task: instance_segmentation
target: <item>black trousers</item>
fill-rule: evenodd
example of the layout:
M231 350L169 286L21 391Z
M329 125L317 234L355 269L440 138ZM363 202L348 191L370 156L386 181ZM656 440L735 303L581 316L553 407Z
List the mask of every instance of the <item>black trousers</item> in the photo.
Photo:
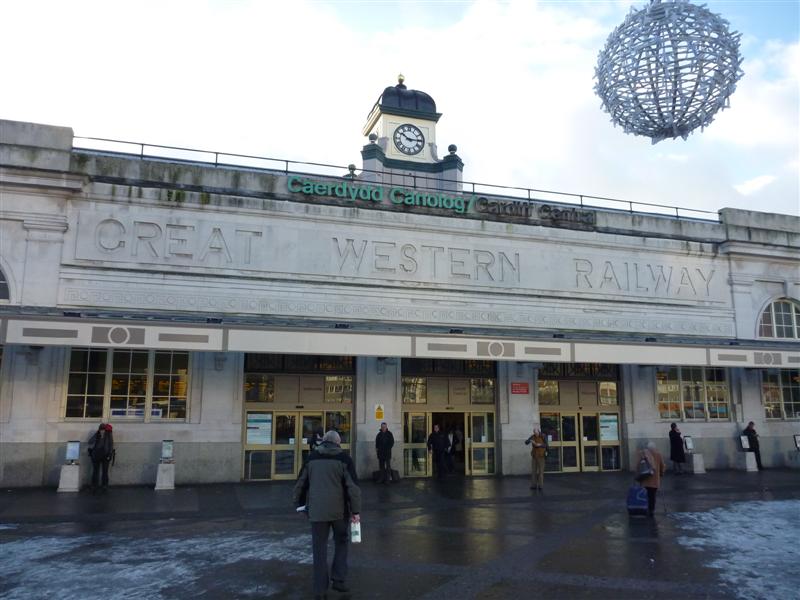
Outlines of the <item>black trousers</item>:
M656 499L658 488L646 487L648 498L648 515L653 515L655 511Z
M109 468L109 461L105 460L97 461L92 460L93 467L91 483L92 487L97 487L101 469L102 469L102 486L108 486L109 482L109 478L108 474Z
M433 457L434 475L438 478L444 478L446 474L446 469L447 469L445 460L445 452L433 452Z
M757 465L757 468L760 470L764 469L763 468L761 460L760 448L756 447L750 451L754 452Z
M391 466L391 456L390 454L384 458L378 457L379 466L379 470L383 472L385 477L385 481L389 481L391 478L391 472L390 474Z
M312 541L314 572L314 582L313 586L315 595L326 594L331 580L343 582L346 580L348 567L347 560L350 529L349 528L349 518L328 522L312 522ZM327 551L329 532L333 529L334 549L334 556L332 566L329 573L327 558Z

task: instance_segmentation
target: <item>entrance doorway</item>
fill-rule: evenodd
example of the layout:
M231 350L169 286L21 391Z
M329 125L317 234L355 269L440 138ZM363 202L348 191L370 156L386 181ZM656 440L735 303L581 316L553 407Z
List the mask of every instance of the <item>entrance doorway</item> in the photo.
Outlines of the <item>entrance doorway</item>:
M351 411L275 411L247 410L246 415L244 480L271 480L296 479L310 451L309 443L317 431L337 430L342 440L341 447L349 453L351 446Z
M545 469L550 472L608 471L621 469L620 458L619 413L580 412L541 413L541 430L548 437L549 450Z
M430 477L433 473L432 458L427 449L427 440L434 424L438 424L441 430L452 439L455 451L452 455L452 472L461 475L486 475L495 473L495 427L494 412L484 411L446 412L404 412L403 417L403 468L405 477Z

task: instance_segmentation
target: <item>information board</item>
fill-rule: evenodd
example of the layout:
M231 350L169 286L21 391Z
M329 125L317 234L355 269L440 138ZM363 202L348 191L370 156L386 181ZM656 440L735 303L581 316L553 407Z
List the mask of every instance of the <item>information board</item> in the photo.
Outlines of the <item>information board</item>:
M600 441L618 441L619 439L618 422L619 416L616 414L600 414Z
M247 429L246 438L246 444L266 445L271 444L272 432L272 413L248 412L246 424Z

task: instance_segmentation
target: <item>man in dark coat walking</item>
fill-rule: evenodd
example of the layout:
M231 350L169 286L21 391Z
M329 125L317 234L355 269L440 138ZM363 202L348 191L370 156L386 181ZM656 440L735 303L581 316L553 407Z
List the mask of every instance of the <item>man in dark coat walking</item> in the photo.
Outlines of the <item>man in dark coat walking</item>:
M328 431L323 437L323 441L311 454L297 481L293 491L293 499L297 506L306 505L311 524L314 571L314 594L317 599L325 598L329 586L342 593L350 591L346 585L348 548L350 532L350 523L360 523L361 492L359 488L352 459L340 448L341 440L336 431ZM330 572L327 561L327 547L329 534L333 529L334 557Z
M382 474L383 481L387 483L391 481L391 453L394 442L393 434L389 431L386 422L381 422L380 430L376 436L375 444L377 456L379 464L379 470Z
M445 454L449 448L450 444L448 437L440 429L438 424L434 424L433 432L429 435L427 442L427 450L432 453L434 469L437 478L441 479L445 477L446 470L445 461Z

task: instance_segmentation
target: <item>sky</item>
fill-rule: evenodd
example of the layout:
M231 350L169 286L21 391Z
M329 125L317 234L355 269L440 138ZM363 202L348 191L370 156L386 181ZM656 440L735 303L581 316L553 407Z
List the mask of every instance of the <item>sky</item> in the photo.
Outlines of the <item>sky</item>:
M729 103L708 128L681 139L651 144L649 138L628 135L612 124L593 88L598 53L632 7L643 8L647 2L520 1L424 2L220 1L47 1L30 0L2 3L0 118L67 126L80 135L339 165L361 164L362 126L383 89L404 75L406 86L432 95L442 116L436 129L440 157L449 144L457 144L467 181L616 198L714 212L726 207L800 215L800 0L723 0L704 3L740 33L744 75Z

